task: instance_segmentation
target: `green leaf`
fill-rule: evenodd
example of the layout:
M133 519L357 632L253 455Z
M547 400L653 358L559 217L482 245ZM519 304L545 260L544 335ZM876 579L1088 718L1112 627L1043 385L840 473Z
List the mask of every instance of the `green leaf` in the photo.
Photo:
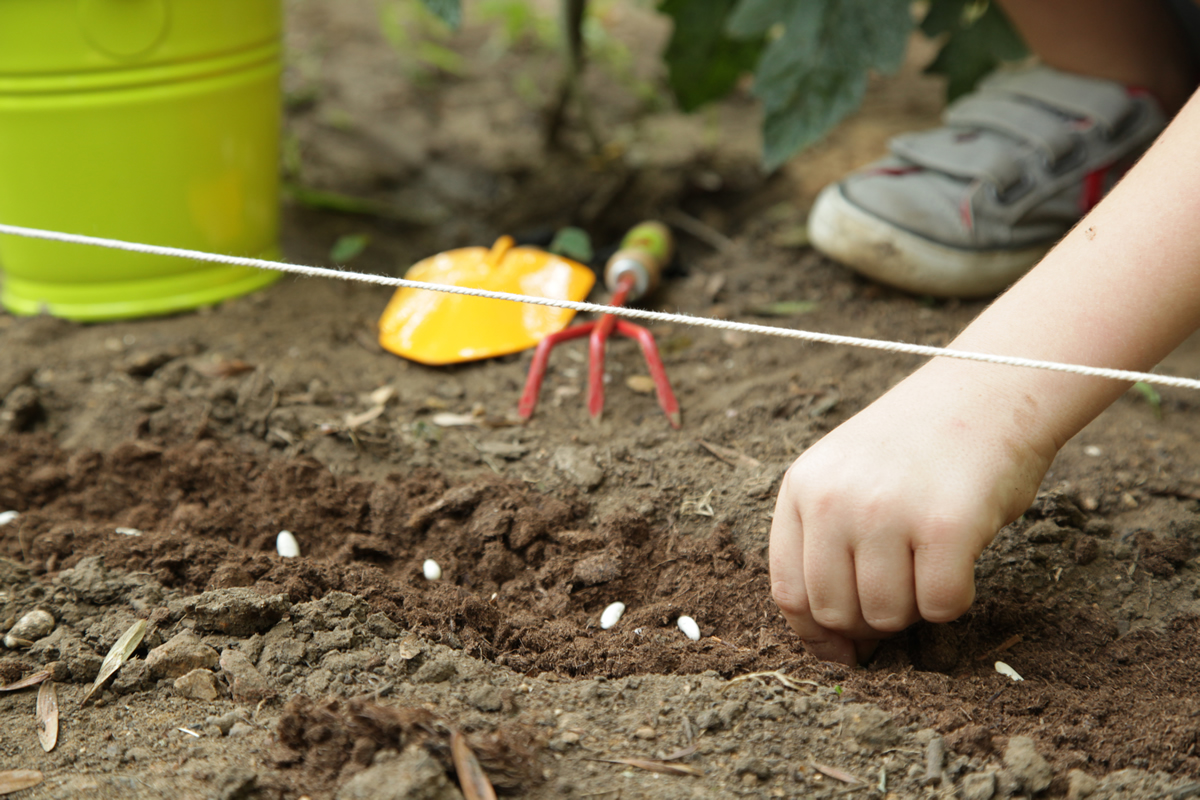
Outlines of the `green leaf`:
M819 306L817 302L809 300L800 300L796 301L781 301L750 309L750 313L757 316L780 317L790 317L802 315L816 310Z
M566 227L557 231L548 249L548 251L585 264L591 261L594 255L590 237L584 230L576 227Z
M761 36L753 41L736 41L725 34L726 21L737 0L663 0L658 9L672 18L675 27L664 55L668 68L669 84L683 110L690 111L728 94L742 75L752 70L762 50Z
M778 167L796 152L817 140L861 103L870 70L893 72L901 65L912 23L908 0L741 0L730 21L729 30L741 33L780 29L780 33L766 48L755 72L755 91L765 106L763 165L770 171Z
M923 32L932 37L949 34L935 60L926 68L926 72L945 75L948 80L946 93L950 101L971 91L982 78L1006 61L1016 61L1028 55L1028 50L1018 33L1014 30L998 4L973 0L933 0L921 26Z
M1160 393L1150 383L1139 381L1134 384L1132 388L1138 392L1147 402L1151 407L1156 418L1162 419L1162 399Z
M366 234L350 234L338 237L329 252L330 260L337 264L346 264L359 255L370 242L370 236Z
M765 35L773 26L779 22L780 12L783 7L779 0L742 0L726 24L726 29L730 35L736 38L748 38ZM807 4L806 2L798 2L793 5L799 6Z
M460 26L462 17L461 0L422 0L426 8L453 30L457 30Z

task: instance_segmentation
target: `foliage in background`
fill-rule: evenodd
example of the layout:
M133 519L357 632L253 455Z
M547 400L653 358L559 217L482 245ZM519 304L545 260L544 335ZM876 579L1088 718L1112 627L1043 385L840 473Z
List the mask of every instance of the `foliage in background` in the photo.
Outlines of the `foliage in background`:
M658 0L659 10L673 19L674 31L665 53L670 85L681 107L689 111L727 95L746 72L754 72L754 92L765 108L763 166L774 170L801 149L813 143L861 104L870 72L892 73L901 65L909 35L917 24L911 0ZM1023 58L1027 50L997 5L986 0L927 0L919 26L926 35L944 38L939 54L927 70L947 76L950 100L970 90L980 78L1003 62ZM431 11L453 28L461 19L460 0L422 0Z
M927 68L927 72L945 75L948 80L947 89L948 99L952 100L970 91L978 81L1003 63L1019 60L1029 55L1024 42L1011 26L998 5L977 0L937 0L932 3L921 24L922 32L933 39L946 34L946 40L934 61Z

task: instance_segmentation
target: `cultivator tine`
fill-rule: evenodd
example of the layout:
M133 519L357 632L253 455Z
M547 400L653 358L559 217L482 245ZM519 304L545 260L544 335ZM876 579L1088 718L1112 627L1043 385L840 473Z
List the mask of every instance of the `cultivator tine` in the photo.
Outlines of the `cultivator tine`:
M576 325L548 336L538 344L530 368L525 387L518 405L518 416L523 420L530 419L535 409L552 348L561 342L589 335L589 358L587 404L590 418L595 424L601 420L605 400L604 371L607 342L614 332L635 340L639 343L655 388L658 402L673 429L681 428L681 415L679 405L670 385L662 359L652 334L649 330L606 313L594 321ZM669 245L660 243L657 259L653 253L628 253L622 249L610 262L609 267L625 253L625 260L619 262L615 276L605 275L614 291L609 306L622 307L633 292L642 293L652 282L648 271L653 271L655 279L669 253ZM660 237L670 237L664 226L650 222L650 232ZM631 236L648 225L644 224L631 232ZM638 287L639 272L644 284ZM650 235L643 230L641 236Z

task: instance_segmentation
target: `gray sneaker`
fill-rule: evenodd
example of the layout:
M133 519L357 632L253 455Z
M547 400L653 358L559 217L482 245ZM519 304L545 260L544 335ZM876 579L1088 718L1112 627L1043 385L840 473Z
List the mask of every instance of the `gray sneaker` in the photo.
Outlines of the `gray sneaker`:
M1022 275L1087 212L1165 127L1165 116L1150 96L1109 81L1067 74L1043 66L995 74L946 110L943 128L898 136L890 142L891 155L822 190L809 217L810 240L819 251L873 279L915 293L938 296L973 297L997 293Z

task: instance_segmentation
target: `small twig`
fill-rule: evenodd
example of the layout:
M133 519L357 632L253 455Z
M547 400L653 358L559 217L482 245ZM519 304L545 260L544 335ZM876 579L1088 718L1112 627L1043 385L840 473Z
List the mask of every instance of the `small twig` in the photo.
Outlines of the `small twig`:
M757 672L739 676L730 679L725 688L737 682L758 678L772 678L778 680L781 684L787 688L799 691L801 688L801 684L810 685L816 687L821 686L817 682L805 679L794 679L786 675L782 669L781 670Z
M1015 634L1007 639L1002 643L993 649L989 650L977 657L976 661L983 661L991 658L1011 648L1022 641L1023 636L1019 634Z
M727 236L700 220L679 209L671 209L665 214L667 222L677 227L720 252L726 252L736 246L735 242Z
M989 705L995 701L999 696L1007 690L1012 683L1006 683L994 694L986 701L985 705Z
M922 779L922 785L929 786L940 783L942 779L942 769L945 757L945 739L940 735L935 735L929 741L926 748L926 764L925 773Z

